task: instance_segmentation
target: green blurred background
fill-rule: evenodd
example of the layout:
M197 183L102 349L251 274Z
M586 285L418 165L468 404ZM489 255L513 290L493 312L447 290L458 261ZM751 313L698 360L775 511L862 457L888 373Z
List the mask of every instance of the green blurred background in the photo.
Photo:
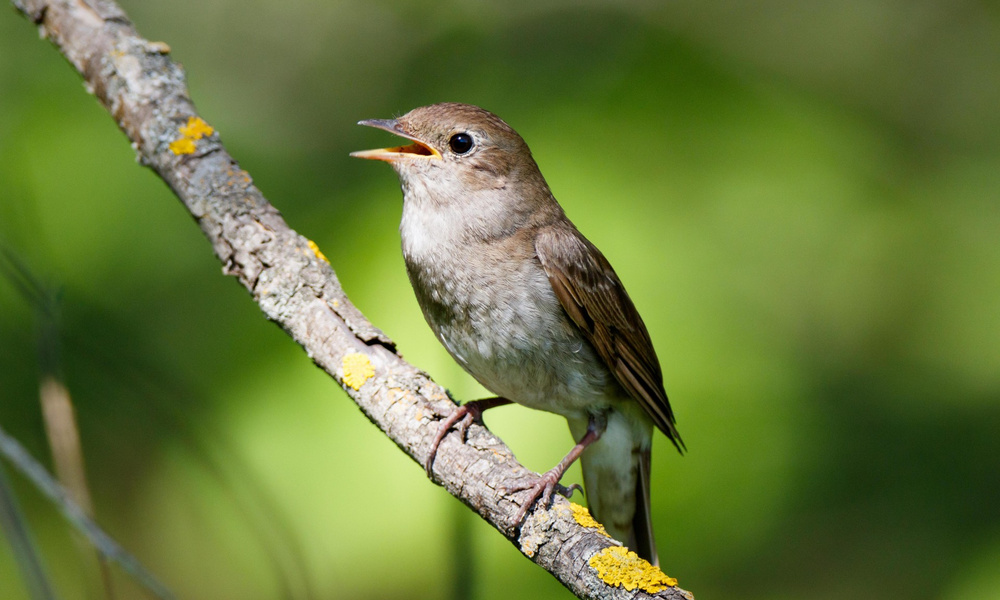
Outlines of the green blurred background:
M613 262L650 327L689 454L679 458L660 435L654 446L654 518L664 570L701 598L816 599L851 597L963 600L1000 598L1000 13L996 4L969 0L720 3L684 2L475 2L126 0L122 4L143 36L168 43L186 68L197 108L292 227L320 244L356 305L397 342L403 354L464 400L487 395L439 349L412 299L397 246L401 196L391 168L348 158L349 151L386 145L392 138L354 124L444 100L476 103L499 114L522 134L572 220ZM201 232L161 181L137 164L126 140L58 53L10 7L0 17L0 242L60 296L63 369L75 401L99 521L183 598L568 598L569 592L424 476L278 328L266 322L241 286L224 276ZM38 401L38 321L32 306L7 279L0 281L0 424L49 464ZM100 598L97 571L61 518L19 475L11 475L51 575L64 598ZM511 406L488 414L487 422L532 469L548 469L572 443L562 419ZM7 544L0 542L0 598L27 598ZM143 597L120 573L115 579L122 598Z

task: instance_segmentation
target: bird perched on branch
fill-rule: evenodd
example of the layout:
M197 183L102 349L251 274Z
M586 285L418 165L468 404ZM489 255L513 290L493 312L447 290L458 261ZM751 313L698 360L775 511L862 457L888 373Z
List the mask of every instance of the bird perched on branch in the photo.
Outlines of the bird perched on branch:
M419 305L431 329L453 358L497 398L467 402L442 423L426 462L429 475L439 443L456 423L465 427L487 408L512 402L564 416L577 443L560 463L542 476L532 476L512 487L511 491L529 491L515 520L520 524L537 500L547 506L553 492L572 493L558 482L571 463L580 457L590 511L608 532L654 564L658 561L650 517L650 455L653 427L660 429L682 453L684 448L662 382L662 372L645 325L608 260L573 225L551 193L525 142L510 126L490 112L468 104L444 103L418 108L396 119L360 121L410 140L409 145L357 152L351 156L390 162L400 178L404 202L400 231L406 268Z

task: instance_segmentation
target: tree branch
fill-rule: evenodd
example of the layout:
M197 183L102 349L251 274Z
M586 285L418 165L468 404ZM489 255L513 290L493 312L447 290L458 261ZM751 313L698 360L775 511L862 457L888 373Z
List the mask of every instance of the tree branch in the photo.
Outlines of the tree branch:
M140 37L121 8L109 0L12 0L83 76L89 91L104 105L132 143L140 163L153 169L171 188L200 225L227 273L237 278L265 314L297 341L318 366L332 376L375 424L413 459L422 465L437 429L436 420L456 408L444 390L397 354L392 341L365 318L347 299L332 268L311 242L291 230L222 145L217 134L197 117L180 66L170 59L167 45ZM496 490L526 474L507 447L487 430L473 424L465 444L452 434L442 442L434 466L435 481L478 513L525 554L581 598L650 598L642 588L643 577L650 575L640 567L614 566L615 553L601 553L612 565L602 580L590 559L617 544L594 527L579 524L568 501L557 497L549 510L534 510L519 531L510 524L520 500L502 495ZM666 587L656 597L691 598L690 594L676 587ZM638 581L640 589L628 590L604 580Z

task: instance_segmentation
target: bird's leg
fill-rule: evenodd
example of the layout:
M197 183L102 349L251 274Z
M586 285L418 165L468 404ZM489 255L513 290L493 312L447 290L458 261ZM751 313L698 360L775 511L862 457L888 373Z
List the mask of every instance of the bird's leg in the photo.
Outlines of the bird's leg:
M544 507L548 505L554 492L558 492L568 499L576 489L582 490L582 486L576 483L567 488L559 484L561 478L569 467L582 453L588 446L598 440L604 432L606 425L606 419L591 415L586 433L562 460L557 465L541 476L529 478L505 489L505 492L528 490L529 494L514 519L514 526L518 528L522 524L527 515L528 510L540 499L540 504Z
M500 397L484 399L470 401L456 408L441 424L436 436L431 445L425 466L428 477L432 477L432 469L438 448L440 444L451 428L456 426L463 443L466 438L467 429L473 422L482 425L482 413L488 409L509 404L513 401Z

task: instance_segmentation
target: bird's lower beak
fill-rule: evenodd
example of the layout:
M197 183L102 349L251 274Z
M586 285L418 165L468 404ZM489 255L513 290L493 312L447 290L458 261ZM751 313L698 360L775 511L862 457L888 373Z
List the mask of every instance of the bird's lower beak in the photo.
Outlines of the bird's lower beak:
M359 121L359 125L379 128L415 142L409 145L352 152L350 156L360 158L392 162L404 157L441 158L440 152L417 139L403 129L398 121L393 119L372 119Z

